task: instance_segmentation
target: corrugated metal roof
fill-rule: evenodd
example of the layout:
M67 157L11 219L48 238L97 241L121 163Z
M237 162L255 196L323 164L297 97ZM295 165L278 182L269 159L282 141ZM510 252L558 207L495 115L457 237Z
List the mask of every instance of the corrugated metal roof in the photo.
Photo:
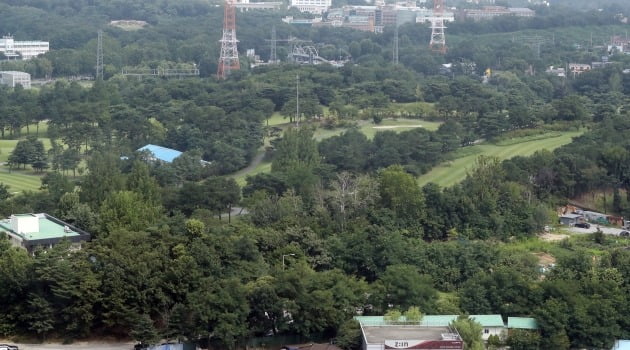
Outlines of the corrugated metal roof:
M494 315L470 315L470 318L481 324L484 327L505 327L503 320L501 315L496 314Z
M457 319L458 315L424 315L420 324L421 326L432 327L446 327L453 321ZM470 315L470 318L481 324L484 327L505 327L503 320L501 315ZM384 321L384 316L356 316L355 319L365 326L378 326L387 325L388 323ZM405 322L406 318L402 316L399 322Z
M510 329L529 329L533 330L538 329L537 321L533 318L521 317L508 317L508 321L507 326Z
M166 162L170 163L176 158L180 156L182 152L172 149L156 145L148 144L138 149L137 151L147 151L151 152L156 159Z
M584 215L576 214L565 214L560 216L562 218L568 218L573 219L582 217Z

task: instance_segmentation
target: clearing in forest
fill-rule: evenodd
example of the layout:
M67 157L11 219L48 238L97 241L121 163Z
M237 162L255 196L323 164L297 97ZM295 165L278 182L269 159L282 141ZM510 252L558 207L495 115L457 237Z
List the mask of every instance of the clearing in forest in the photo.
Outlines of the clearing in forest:
M357 128L371 140L377 132L388 131L401 132L421 127L433 131L437 130L441 123L416 119L410 119L398 118L396 119L385 119L379 124L375 124L371 121L361 120L357 122ZM263 149L259 153L246 168L242 169L231 175L237 182L241 186L245 185L245 180L247 176L253 176L259 173L271 172L271 162L265 159ZM319 127L315 131L313 136L316 140L320 141L327 138L339 135L348 130L348 128L341 128L327 129ZM288 119L284 119L280 114L274 114L269 121L269 125L284 128L288 127ZM265 140L265 145L269 142ZM280 124L281 120L285 122Z
M573 137L579 136L582 132L572 132L552 133L550 137L541 139L521 142L510 142L510 144L504 146L491 144L482 144L464 148L459 151L462 156L453 160L446 161L435 167L427 173L419 177L418 182L422 186L428 183L432 182L444 187L453 185L465 179L467 172L471 170L477 157L481 155L496 157L502 160L508 159L517 156L528 156L540 150L546 149L550 151L571 142Z

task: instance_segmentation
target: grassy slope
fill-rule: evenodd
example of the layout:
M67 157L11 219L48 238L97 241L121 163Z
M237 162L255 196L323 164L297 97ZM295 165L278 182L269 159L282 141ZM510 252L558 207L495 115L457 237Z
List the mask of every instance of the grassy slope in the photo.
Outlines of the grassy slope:
M500 146L489 144L476 145L462 150L465 154L461 157L454 160L446 162L434 168L429 172L420 177L418 181L422 185L432 182L442 186L450 186L463 180L466 176L467 172L473 165L477 157L482 154L488 156L492 156L497 157L502 160L517 156L527 156L543 149L551 150L571 142L573 137L580 135L582 132L566 132L559 136L551 137L544 139L515 143L505 146Z

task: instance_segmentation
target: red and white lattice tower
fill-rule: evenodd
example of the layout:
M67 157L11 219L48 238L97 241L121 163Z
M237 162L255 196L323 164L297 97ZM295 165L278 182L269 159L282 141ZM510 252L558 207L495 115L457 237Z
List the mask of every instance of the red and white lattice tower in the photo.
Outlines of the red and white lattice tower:
M224 79L229 75L231 71L240 69L240 65L237 47L238 40L236 38L236 18L234 0L226 0L224 12L223 33L220 41L221 45L221 50L218 64L217 77L220 79Z
M447 49L446 44L445 35L444 14L444 0L434 0L434 5L433 16L431 20L431 28L432 30L430 44L430 49L445 55Z

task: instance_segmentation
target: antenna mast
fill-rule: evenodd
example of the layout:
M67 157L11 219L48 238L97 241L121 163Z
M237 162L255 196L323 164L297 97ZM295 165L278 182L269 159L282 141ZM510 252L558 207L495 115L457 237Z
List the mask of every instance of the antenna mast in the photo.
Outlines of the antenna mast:
M97 52L96 73L96 80L103 79L103 54L102 39L103 31L99 29L98 33L97 42Z
M217 77L220 79L225 79L229 75L231 71L240 69L240 64L238 54L237 45L238 41L236 37L236 18L234 0L226 0L225 4L224 13L223 31L222 38L220 41L221 45L221 49L217 73Z
M277 63L277 46L276 29L275 25L272 26L271 39L271 49L269 63L273 64Z
M393 64L396 65L399 63L399 37L398 24L396 20L395 27L394 37L393 60Z
M296 126L299 127L299 120L300 116L299 111L299 86L300 78L299 80L299 75L300 74L296 75Z
M432 51L438 52L442 54L445 54L447 50L445 38L445 34L444 29L446 28L444 24L444 0L434 0L434 5L433 16L431 20L431 28L432 30L430 44L429 46Z

